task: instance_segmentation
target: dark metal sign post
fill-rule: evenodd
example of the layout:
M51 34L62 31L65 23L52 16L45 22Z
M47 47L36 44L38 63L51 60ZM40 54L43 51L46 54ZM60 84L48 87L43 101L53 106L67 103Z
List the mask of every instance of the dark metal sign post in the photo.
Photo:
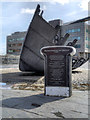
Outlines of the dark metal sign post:
M46 46L48 47L43 47L41 50L41 54L44 55L45 60L44 63L45 80L45 95L56 96L70 97L72 94L72 87L71 83L72 79L72 56L76 53L76 49L74 47L66 46L67 47L63 46Z

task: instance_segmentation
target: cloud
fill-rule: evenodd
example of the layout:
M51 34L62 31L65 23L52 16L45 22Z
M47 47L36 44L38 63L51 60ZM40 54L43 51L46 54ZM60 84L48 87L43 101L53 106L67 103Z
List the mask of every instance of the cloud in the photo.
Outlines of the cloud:
M66 15L69 17L77 14L77 11L73 11L69 13Z
M22 8L21 11L22 14L26 13L31 14L33 14L35 11L35 9L26 8Z
M80 4L79 5L80 9L81 7L83 11L87 11L88 9L88 3L90 0L82 0Z
M50 2L54 3L58 3L63 5L70 2L70 0L53 0Z
M46 10L47 9L45 4L44 6L43 4L42 10Z
M49 2L53 4L56 3L62 4L62 5L70 3L68 4L72 3L70 2L77 3L80 8L84 11L87 11L88 9L88 3L90 0L51 0L53 1L47 0L33 0L31 1L40 2Z
M35 9L26 8L22 8L21 11L22 14L26 14L24 13L29 14L34 14L35 10ZM41 9L44 10L46 10L46 6L44 4Z
M73 3L77 3L79 7L84 11L87 11L88 10L88 2L90 2L90 0L52 0L52 2L51 3L58 3L64 5L65 4L71 3L72 1ZM47 0L49 2L49 1ZM41 0L40 0L41 1ZM42 1L43 1L43 0Z

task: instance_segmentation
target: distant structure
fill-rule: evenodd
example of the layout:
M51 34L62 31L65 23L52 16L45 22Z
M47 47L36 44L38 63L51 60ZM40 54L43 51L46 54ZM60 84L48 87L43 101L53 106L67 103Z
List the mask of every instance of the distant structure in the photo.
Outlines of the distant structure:
M49 21L50 24L55 27L56 25L60 25L60 29L58 33L59 36L62 37L67 33L71 34L70 35L67 41L66 40L66 45L68 42L72 42L75 38L76 39L78 40L75 46L74 46L76 49L76 54L75 56L87 58L89 57L90 59L90 25L89 25L84 21L83 23L81 20L81 23L78 19L79 22L73 22L73 25L71 21L71 25L69 21L69 23L63 23L62 20L58 19L59 20L55 20Z
M82 22L77 22L79 23L67 24L63 24L62 28L61 29L61 33L62 37L65 33L69 33L70 35L67 41L66 42L67 45L67 42L71 42L72 40L77 39L78 40L75 46L77 53L76 51L76 56L81 57L87 58L90 57L90 25L86 24L88 23Z
M7 54L18 55L20 55L23 43L25 38L26 32L16 32L8 36L7 37Z
M1 58L0 63L1 64L19 64L19 61L20 55L14 55L9 54L5 55L0 55L0 60Z
M59 19L57 20L55 20L49 21L50 24L55 27L56 25L60 25L60 29L58 33L59 37L63 37L67 32L68 34L69 32L70 36L66 42L67 45L68 42L72 42L74 39L78 39L78 41L75 46L77 53L76 51L76 56L81 57L87 58L89 57L90 59L90 30L89 32L90 28L90 24L89 26L85 21L77 22L73 22L73 25L71 21L71 25L69 21L69 23L63 23L63 21ZM26 31L24 32L16 32L8 36L7 37L7 54L20 55L21 51L25 36L26 36Z

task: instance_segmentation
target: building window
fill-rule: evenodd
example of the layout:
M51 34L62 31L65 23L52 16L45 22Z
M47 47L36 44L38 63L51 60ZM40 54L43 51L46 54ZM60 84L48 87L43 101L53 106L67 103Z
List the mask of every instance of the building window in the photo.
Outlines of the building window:
M90 30L86 29L86 31L89 35L90 34Z
M80 40L81 38L77 36L73 36L75 37L69 37L68 40L71 41L75 39Z
M15 49L13 50L12 49L8 50L9 53L16 52L20 52L20 49Z
M15 44L10 45L13 47L17 45Z
M11 42L16 40L15 39L10 39L7 41Z
M86 37L86 40L88 40L88 37Z
M18 41L20 41L24 40L24 38L17 38Z
M80 37L77 37L78 40L80 40Z
M17 46L22 46L22 43L18 43Z
M7 46L12 47L16 46L16 44L10 44Z
M69 33L73 31L72 30L68 30Z
M12 40L13 39L9 39L8 42L11 42Z
M18 40L16 41L21 41L25 39L23 37L21 38L15 38L7 40L10 42L15 41Z
M66 30L66 33L71 33L76 32L80 32L80 28L76 29Z
M8 43L8 47L11 47L13 45L9 44Z
M11 49L7 51L10 52L10 53L14 51Z
M80 37L76 36L74 37L72 37L72 39L76 39L80 40Z
M88 32L88 29L86 29L86 32Z
M80 44L76 44L75 47L76 48L80 48L82 46Z
M20 49L16 49L18 50L15 50L15 52L20 52Z
M20 38L20 40L24 40L24 38Z
M86 37L86 40L89 41L90 41L90 38Z
M90 45L86 44L86 48L90 48Z
M74 28L73 30L72 28L72 32L75 32Z
M12 44L12 46L16 46L16 44Z
M80 29L77 29L78 32L80 32Z
M19 38L17 38L17 41L19 41Z

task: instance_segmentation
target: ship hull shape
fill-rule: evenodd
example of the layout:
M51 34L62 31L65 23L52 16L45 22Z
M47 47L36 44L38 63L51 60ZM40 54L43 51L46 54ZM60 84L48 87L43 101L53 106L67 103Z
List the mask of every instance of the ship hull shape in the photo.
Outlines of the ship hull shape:
M19 69L22 71L43 71L44 69L44 61L42 55L40 53L40 49L45 46L50 46L54 45L53 42L54 36L57 34L58 30L59 29L55 28L52 26L46 21L42 18L37 11L39 11L39 6L38 6L34 15L31 23L27 32L23 46L20 58Z
M53 46L55 45L54 41L55 43L55 38L58 34L59 32L60 34L60 27L61 27L59 22L58 22L53 25L51 24L53 23L48 23L47 21L42 18L42 16L43 10L40 15L40 5L37 5L37 7L32 20L28 29L22 49L20 57L19 65L19 69L22 71L29 72L43 72L44 70L44 59L40 53L40 49L43 47L48 46ZM78 59L73 58L72 61L72 69L75 69L79 67L86 62L87 62L88 59L80 58L76 58ZM60 38L60 35L58 41L58 45L64 45L66 41L69 36L68 32L65 36ZM75 40L71 43L68 43L67 46L73 46L74 48L75 43L76 45L77 40Z

